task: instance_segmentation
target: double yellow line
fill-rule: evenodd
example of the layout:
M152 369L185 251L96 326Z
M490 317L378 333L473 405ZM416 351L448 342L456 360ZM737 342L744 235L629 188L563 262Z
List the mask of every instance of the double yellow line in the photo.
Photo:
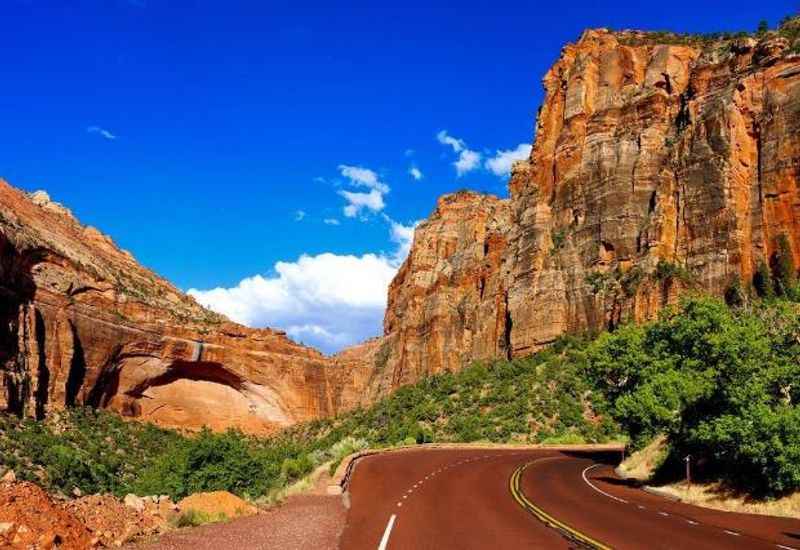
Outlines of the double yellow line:
M512 474L509 480L509 486L511 494L518 504L546 525L561 532L567 537L583 544L593 549L600 550L612 550L611 547L604 544L584 534L555 518L547 513L528 499L521 489L520 484L521 478L525 469L534 462L529 462L517 468Z

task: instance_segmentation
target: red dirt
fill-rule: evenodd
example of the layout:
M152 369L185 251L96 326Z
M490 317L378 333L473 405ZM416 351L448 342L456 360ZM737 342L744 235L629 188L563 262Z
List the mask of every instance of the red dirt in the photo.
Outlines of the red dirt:
M256 550L260 549L301 550L336 550L341 532L344 526L346 513L340 496L315 496L304 495L291 497L282 505L254 516L236 519L226 523L210 524L194 528L188 528L168 533L155 542L128 547L137 550L217 550L221 548Z
M0 547L25 549L32 548L43 549L58 548L62 550L83 550L92 546L92 536L76 516L60 507L38 486L29 482L0 482L0 524L10 523L12 526L4 526L5 533L0 535Z

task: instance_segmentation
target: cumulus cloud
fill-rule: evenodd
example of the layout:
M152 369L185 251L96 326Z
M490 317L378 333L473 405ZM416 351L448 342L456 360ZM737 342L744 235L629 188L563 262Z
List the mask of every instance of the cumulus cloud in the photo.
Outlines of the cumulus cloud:
M486 169L498 176L503 177L510 175L512 166L515 161L527 159L530 155L532 147L530 144L520 143L515 149L509 150L498 150L495 156L487 160L485 164Z
M306 216L306 212L302 210L297 210L295 213L294 218L296 222L299 222L303 220Z
M343 212L345 216L351 218L355 217L365 209L375 212L379 212L385 207L385 203L383 199L383 195L378 191L374 189L367 193L353 192L342 190L338 193L347 200L349 204L344 207Z
M349 203L343 208L343 212L346 217L353 218L361 214L366 210L375 213L379 212L385 208L384 195L390 192L389 186L380 180L377 174L372 170L359 166L339 165L339 170L342 176L347 178L352 187L367 187L369 192L357 192L341 190L337 193Z
M99 135L105 139L110 140L116 140L117 136L105 129L98 126L90 126L85 130L89 133Z
M410 167L408 172L411 177L415 180L418 181L422 179L423 178L423 174L421 170L414 166L413 166L411 167Z
M480 165L481 157L480 153L466 149L460 152L458 160L453 163L456 169L457 174L459 177L466 173L475 169Z
M272 276L256 275L242 280L235 287L204 290L190 289L189 293L205 306L224 314L236 321L254 327L273 327L283 329L294 339L319 348L326 352L332 352L380 333L389 284L408 253L413 237L413 225L405 226L386 217L390 225L390 237L397 247L392 254L339 255L330 253L302 256L295 262L276 262Z
M323 222L328 225L340 225L340 221L338 219L334 218L324 218Z
M369 169L357 166L339 165L340 174L349 179L352 185L366 187L373 190L376 190L383 194L388 193L390 189L385 183L381 182L377 174L373 171Z
M479 152L469 149L463 140L449 135L445 129L437 133L437 140L442 144L451 147L454 152L458 154L458 159L452 163L459 177L468 172L480 166L481 156Z

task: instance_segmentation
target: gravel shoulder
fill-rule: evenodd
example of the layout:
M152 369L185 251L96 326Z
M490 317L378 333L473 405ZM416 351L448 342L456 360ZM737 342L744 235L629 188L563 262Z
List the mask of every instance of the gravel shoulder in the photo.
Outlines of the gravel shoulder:
M168 533L156 541L125 547L131 550L198 550L228 548L303 550L310 548L322 550L336 550L346 519L346 511L341 496L299 495L290 497L281 505L253 516L231 520L225 523L210 524L192 528L185 528Z

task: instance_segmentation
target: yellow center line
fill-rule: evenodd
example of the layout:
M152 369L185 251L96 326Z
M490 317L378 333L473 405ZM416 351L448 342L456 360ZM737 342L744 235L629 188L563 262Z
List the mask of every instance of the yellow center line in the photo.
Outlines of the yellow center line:
M522 508L526 510L546 525L562 532L569 537L578 541L596 550L612 550L611 547L594 539L548 514L543 510L528 499L521 489L521 482L522 472L535 461L520 466L513 472L509 480L509 488L512 496Z

